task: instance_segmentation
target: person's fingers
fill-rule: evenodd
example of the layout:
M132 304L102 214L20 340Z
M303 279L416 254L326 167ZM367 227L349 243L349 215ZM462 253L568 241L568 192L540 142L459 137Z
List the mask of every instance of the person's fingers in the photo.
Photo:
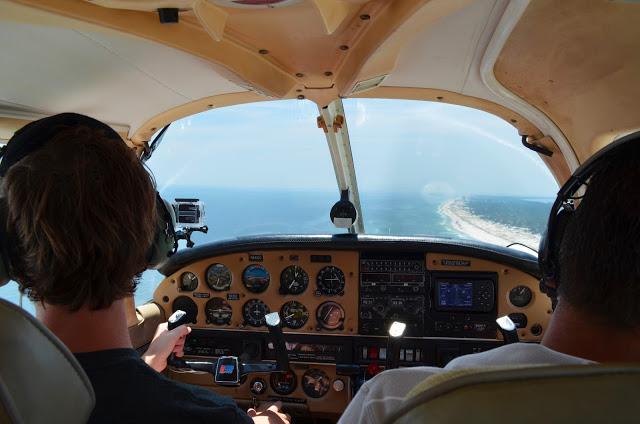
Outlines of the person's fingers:
M247 411L247 415L248 413L249 417L253 417L257 416L257 413L255 409L254 408L250 408Z
M190 333L191 329L185 324L183 324L169 332L177 338L184 337Z
M276 401L267 408L268 410L272 410L276 412L279 412L282 408L282 402L280 401Z

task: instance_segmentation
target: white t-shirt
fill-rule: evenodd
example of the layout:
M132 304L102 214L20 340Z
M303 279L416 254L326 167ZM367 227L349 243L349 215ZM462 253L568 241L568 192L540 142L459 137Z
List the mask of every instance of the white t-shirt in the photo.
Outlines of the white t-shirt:
M583 365L595 363L588 360L560 353L538 344L516 343L483 352L459 357L453 360L443 368L429 367L400 368L382 372L370 380L364 383L339 420L338 424L376 424L380 422L391 412L400 406L405 397L411 389L431 375L442 371L466 368L475 368L487 366L498 366L524 364L575 365Z

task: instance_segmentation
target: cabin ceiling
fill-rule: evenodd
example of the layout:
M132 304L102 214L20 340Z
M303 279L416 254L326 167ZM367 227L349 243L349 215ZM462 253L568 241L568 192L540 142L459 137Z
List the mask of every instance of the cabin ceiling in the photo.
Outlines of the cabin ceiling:
M0 0L0 43L3 61L0 70L0 113L4 126L65 110L85 113L112 124L136 146L146 142L158 128L182 117L216 107L252 101L304 97L322 106L339 97L377 97L433 100L465 105L494 113L555 152L555 158L546 161L560 182L577 164L615 137L640 127L640 109L633 106L640 92L640 3L605 0L368 0L285 0L267 6L248 6L233 0ZM179 7L179 23L161 24L157 12L160 7ZM369 90L358 92L353 88L376 81Z

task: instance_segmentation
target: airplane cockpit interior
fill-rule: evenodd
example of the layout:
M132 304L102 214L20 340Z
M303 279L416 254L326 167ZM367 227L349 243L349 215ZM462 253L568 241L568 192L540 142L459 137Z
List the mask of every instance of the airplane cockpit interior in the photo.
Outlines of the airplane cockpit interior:
M147 166L175 221L175 251L140 276L136 294L126 299L127 324L133 348L143 355L160 324L191 326L182 357L171 356L163 373L167 378L229 396L243 410L278 400L293 423L337 423L365 382L394 368L444 367L458 357L492 350L511 343L540 344L553 317L555 305L542 288L538 251L557 192L578 168L602 148L640 128L640 2L624 0L0 0L0 140L3 144L28 122L63 112L83 113L109 125ZM494 405L483 412L501 421L500 409L522 411L524 423L546 406L513 381L503 400L479 394L472 403L453 408L467 419L432 418L432 422L473 422L476 404ZM12 393L9 366L17 352L6 347L28 337L2 340L0 393ZM584 391L598 392L598 376L577 373L553 376L572 390L584 379ZM0 297L34 315L33 306L12 281L0 289ZM378 422L422 422L413 411L401 416L377 417ZM19 407L40 392L30 388L14 400ZM639 379L637 371L607 377ZM452 386L432 395L444 402ZM22 422L36 422L20 411Z

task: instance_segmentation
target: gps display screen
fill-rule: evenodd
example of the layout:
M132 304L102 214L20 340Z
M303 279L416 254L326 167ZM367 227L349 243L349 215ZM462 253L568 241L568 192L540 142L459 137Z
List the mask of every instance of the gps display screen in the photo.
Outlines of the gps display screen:
M473 308L473 282L455 282L439 281L437 286L438 290L438 305L442 308Z

